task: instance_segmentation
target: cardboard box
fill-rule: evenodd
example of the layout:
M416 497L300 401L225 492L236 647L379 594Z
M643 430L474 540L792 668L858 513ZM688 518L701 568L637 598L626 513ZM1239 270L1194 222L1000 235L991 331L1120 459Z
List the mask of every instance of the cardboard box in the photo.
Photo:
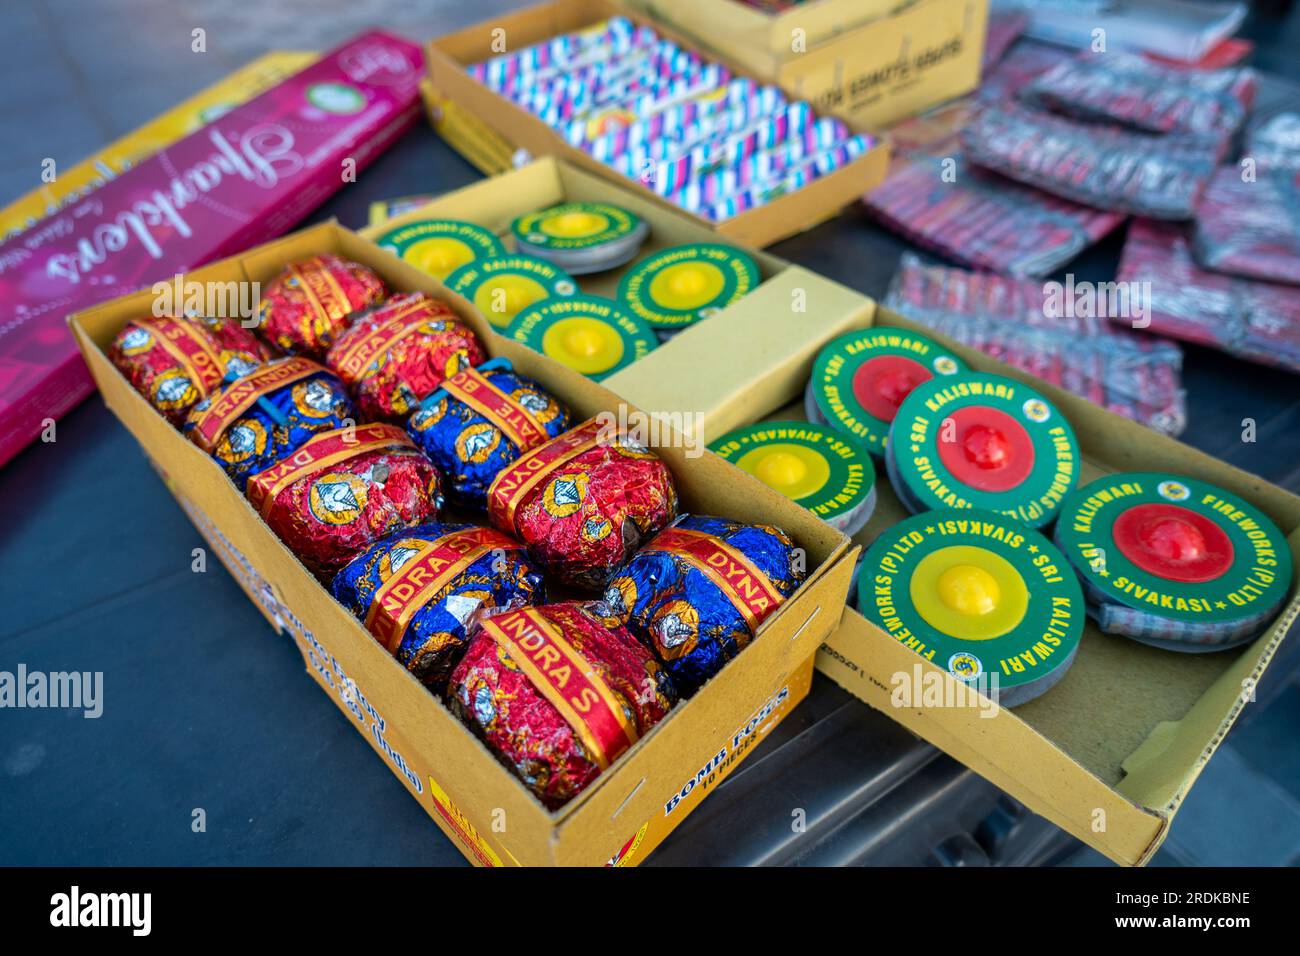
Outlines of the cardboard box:
M683 415L670 421L696 422L696 410L716 409L722 396L706 390L710 381L722 381L736 368L746 368L769 347L762 338L750 333L766 314L783 313L796 323L803 314L816 313L824 322L834 316L846 324L869 316L870 303L852 290L779 258L738 243L758 264L762 281L752 292L710 317L687 328L638 361L602 381L605 387L621 396L646 378L668 382L679 368L717 367L693 392L700 408L684 409L671 404L671 397L655 396L655 402L643 407L653 413L669 408ZM640 260L664 248L687 243L717 242L717 235L682 210L652 202L631 184L606 179L549 156L520 169L447 193L419 209L360 232L371 240L408 222L431 218L463 219L493 230L513 250L510 223L521 215L568 201L607 202L630 210L650 224L650 235L633 261L618 269L576 277L583 292L613 298L623 274ZM796 300L803 313L794 312Z
M418 86L423 73L420 48L393 35L371 30L356 36L292 76L171 145L0 246L0 466L93 390L89 374L62 322L67 313L174 275L285 232L344 184L350 170L359 172L419 118Z
M146 289L72 316L70 323L108 407L121 419L168 478L180 501L267 617L292 634L311 673L434 820L475 864L569 865L640 861L807 691L812 654L840 618L855 555L846 538L711 454L689 459L677 435L668 433L656 448L674 472L684 509L779 524L807 551L807 582L765 622L753 642L694 697L679 706L578 797L551 813L326 591L268 528L216 463L161 418L110 364L104 349L130 318L150 309L151 293ZM520 372L540 380L581 418L628 408L608 390L493 332L466 300L447 292L439 282L347 230L328 222L186 275L192 282L267 281L288 263L326 250L369 264L396 290L424 290L441 297L479 334L490 353L509 357Z
M818 0L774 14L734 0L624 0L657 22L680 30L702 46L740 64L752 74L810 102L818 110L870 128L880 128L974 89L979 82L989 9L989 0Z
M1300 613L1300 595L1294 582L1289 602L1267 632L1246 647L1210 654L1177 654L1101 633L1090 619L1074 664L1059 685L1013 711L997 708L989 718L972 708L898 707L891 698L894 677L920 667L952 688L956 679L903 646L851 609L818 655L817 668L864 701L892 717L1106 856L1122 864L1145 864L1155 854L1189 789L1245 705L1279 644ZM1080 484L1115 471L1164 470L1210 481L1258 505L1287 535L1300 574L1300 497L939 335L878 306L863 321L813 315L799 328L777 315L752 331L767 347L746 366L729 365L698 386L690 368L679 368L673 376L647 359L631 367L620 383L621 393L642 407L693 407L708 402L706 441L738 425L764 418L804 419L803 394L815 356L827 340L852 329L870 325L903 327L936 338L974 368L1028 382L1062 408L1076 430L1083 456ZM870 524L852 540L865 548L885 529L908 515L878 466L878 505Z
M296 51L273 51L262 56L95 153L84 161L57 173L57 178L26 194L0 210L0 237L7 239L84 196L138 163L238 105L265 91L312 62L318 54Z
M492 46L502 34L515 50L558 35L587 28L612 16L626 16L689 48L697 44L678 32L604 0L555 0L511 14L503 15L431 41L425 52L433 90L429 97L440 118L436 125L453 145L463 141L475 144L468 153L476 163L509 154L515 164L537 157L551 154L629 186L659 205L681 211L677 206L567 143L545 122L484 86L466 72L466 68L500 53ZM851 163L792 192L716 224L686 212L693 220L731 239L762 247L814 226L876 186L884 177L889 152L887 143L882 141ZM725 56L713 55L740 76L746 73L744 67ZM854 132L868 132L868 127L850 121ZM438 107L442 100L450 100L455 108ZM484 145L492 135L501 142Z

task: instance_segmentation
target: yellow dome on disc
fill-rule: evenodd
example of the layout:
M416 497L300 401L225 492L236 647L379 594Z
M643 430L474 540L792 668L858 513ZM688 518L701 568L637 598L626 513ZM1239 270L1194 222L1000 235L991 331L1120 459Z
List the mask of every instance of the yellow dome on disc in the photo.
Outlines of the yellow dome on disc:
M546 218L540 224L540 231L546 235L559 238L581 238L600 234L608 228L610 222L604 215L583 211L570 211Z
M606 323L588 318L573 317L559 321L546 330L542 338L542 351L548 356L586 375L598 374L612 368L622 360L624 353L624 343L617 331Z
M825 458L814 450L805 446L791 443L778 443L759 446L743 454L736 462L739 467L758 478L770 487L797 501L814 494L824 486L830 475L830 468Z
M457 239L446 237L433 237L413 243L403 254L404 259L423 271L444 280L452 272L475 259L475 252L469 245Z
M715 300L721 293L725 284L724 274L717 266L711 263L696 261L674 263L661 271L651 280L649 291L651 300L664 307L676 310L691 310L700 308Z
M954 565L941 573L937 581L937 593L940 600L955 612L970 616L979 616L993 612L999 604L1001 592L994 576L982 568L974 565Z
M475 304L494 326L505 327L521 311L532 304L548 297L549 293L545 287L535 280L526 276L514 274L501 274L489 278L480 285L474 296Z
M1028 607L1028 589L1022 577L1005 558L991 550L967 545L958 545L937 550L925 556L916 566L909 585L909 592L913 603L923 620L944 634L967 640L988 640L1002 636L1019 625Z

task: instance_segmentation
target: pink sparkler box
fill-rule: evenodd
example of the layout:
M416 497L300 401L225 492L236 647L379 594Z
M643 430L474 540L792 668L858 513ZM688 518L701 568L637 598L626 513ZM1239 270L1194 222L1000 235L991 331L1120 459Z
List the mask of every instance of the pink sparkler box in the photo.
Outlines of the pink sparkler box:
M222 258L287 232L418 119L423 61L420 46L375 30L357 36L298 73L129 170L86 197L0 245L0 467L42 432L46 419L56 419L90 394L95 387L64 320L65 315Z

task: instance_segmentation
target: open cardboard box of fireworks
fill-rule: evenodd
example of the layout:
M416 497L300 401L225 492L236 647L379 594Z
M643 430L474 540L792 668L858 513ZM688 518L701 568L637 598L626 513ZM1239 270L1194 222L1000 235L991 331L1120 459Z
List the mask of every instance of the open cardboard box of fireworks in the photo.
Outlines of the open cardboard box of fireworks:
M425 52L432 86L425 91L438 131L488 173L504 172L503 160L553 155L626 184L657 203L684 210L723 236L762 247L816 225L882 181L889 156L887 144L862 123L820 115L810 105L747 76L744 67L720 55L700 56L683 35L605 0L556 0L490 19L430 42Z
M707 371L646 356L610 384L640 407L668 414L685 408L702 414L708 445L847 530L864 551L851 608L818 653L817 669L1112 859L1133 866L1150 861L1198 775L1240 713L1300 610L1295 571L1300 544L1300 497L877 307L866 318L773 313L755 318L748 335L765 349ZM701 355L723 346L705 322L696 341ZM870 458L880 474L873 487L862 475ZM974 522L960 523L972 505L988 510ZM1016 517L998 513L1018 499Z
M384 545L372 627L370 614L343 606L308 568L305 546L290 550L280 507L305 474L313 490L301 502L320 521L345 518L416 469L416 494L433 494L423 466L396 426L342 421L246 479L251 499L232 481L248 448L261 455L261 444L216 444L212 456L170 423L109 358L158 346L160 362L190 351L184 367L200 375L207 361L153 315L154 290L140 291L74 315L69 321L107 405L131 431L215 550L273 625L292 634L312 675L439 826L474 863L494 865L638 863L642 860L808 691L813 653L839 621L856 551L845 537L770 489L712 455L693 456L680 435L667 427L628 434L640 413L591 380L497 334L469 302L427 274L338 225L328 222L182 276L183 289L235 291L260 282L263 297L283 293L285 302L333 301L361 272L325 272L313 257L331 254L369 269L394 293L424 292L446 304L495 362L504 359L570 410L574 424L589 420L613 429L611 437L575 428L519 457L501 472L519 480L506 495L523 510L533 474L546 475L553 455L575 456L593 440L628 469L669 469L682 513L721 515L734 522L777 525L789 535L790 592L777 602L771 576L720 592L755 614L756 634L705 682L638 734L643 708L665 704L663 684L631 699L608 696L617 669L584 668L592 652L577 651L572 670L561 666L577 634L517 610L492 617L497 634L482 664L501 680L529 680L515 689L544 695L565 723L555 725L572 748L577 740L601 771L561 802L541 799L545 782L514 774L482 721L477 735L425 684L393 635L412 634L410 587L441 588L432 560L451 544L414 541L418 557L398 562L399 545ZM268 402L275 442L317 414L339 415L330 378L291 359L268 361L209 395L194 426L197 439L210 443L212 420L262 422L253 406ZM360 487L356 469L321 488L320 467L343 472L360 453L382 455L383 478L372 460ZM442 388L499 409L491 396L457 375ZM522 558L494 537L492 566ZM153 402L179 397L168 368ZM144 332L159 332L159 343L130 329L144 317ZM601 529L582 521L581 531L602 542ZM314 550L311 563L319 572L326 552ZM528 423L502 416L507 432ZM585 693L565 696L571 678ZM345 352L374 338L371 328ZM475 374L496 383L499 369ZM443 557L454 564L476 550ZM647 656L646 675L662 673ZM477 694L469 710L482 718ZM328 528L316 543L334 541ZM635 448L640 437L654 454Z
M841 284L748 246L724 240L683 211L656 204L631 185L606 179L559 159L547 156L521 168L445 194L419 209L364 230L361 234L419 267L438 275L476 304L496 330L581 369L620 395L619 379L629 367L653 353L659 367L700 368L700 362L745 368L771 347L752 331L763 314L788 313L795 301L805 311L838 322L866 321L872 303ZM546 223L605 219L631 218L637 225L618 224L636 235L635 242L616 255L619 264L573 275L547 258L565 250L540 250L532 256L518 252L531 227L547 228ZM547 339L548 318L528 310L535 304L592 296L606 301L582 317L605 347L581 355L556 334ZM698 408L675 423L697 441ZM622 244L621 239L608 240L601 229L594 244ZM569 311L562 320L571 323L580 314Z

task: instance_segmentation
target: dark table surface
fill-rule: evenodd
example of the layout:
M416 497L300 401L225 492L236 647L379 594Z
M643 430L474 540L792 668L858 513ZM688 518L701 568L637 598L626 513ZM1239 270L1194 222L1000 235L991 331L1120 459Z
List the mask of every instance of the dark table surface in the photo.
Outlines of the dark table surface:
M308 676L290 638L277 636L216 560L202 574L192 570L192 553L203 541L122 428L94 397L59 422L56 442L32 446L0 472L0 498L10 509L0 527L0 669L103 671L103 715L85 720L78 710L0 711L0 864L461 864L463 859ZM1061 854L1060 833L1044 826L1008 850L1002 838L1024 811L983 781L818 676L812 694L652 858L661 863L934 863L1042 861ZM1300 491L1300 390L1295 377L1188 346L1184 369L1190 418L1185 441L1292 490ZM360 226L373 199L456 188L480 178L477 172L422 125L313 216ZM776 253L876 297L882 296L905 245L854 210L773 248ZM1259 61L1277 71L1298 72L1293 15L1279 22L1253 20L1247 30L1263 43ZM1272 767L1289 776L1300 766L1300 747L1269 728L1263 741L1243 749L1260 774ZM1077 279L1111 279L1123 232L1071 264ZM1296 781L1282 780L1281 814L1295 810ZM791 806L805 810L808 831L797 835L790 826ZM1246 417L1256 421L1256 442L1241 440ZM1282 830L1296 833L1300 812Z

